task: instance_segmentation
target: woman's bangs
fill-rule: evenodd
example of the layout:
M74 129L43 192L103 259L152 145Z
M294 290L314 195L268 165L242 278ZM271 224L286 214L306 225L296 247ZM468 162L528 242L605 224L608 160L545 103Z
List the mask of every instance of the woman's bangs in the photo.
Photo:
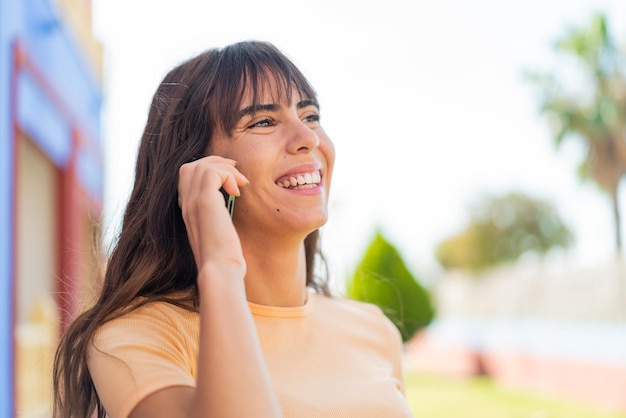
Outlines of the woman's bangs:
M225 132L231 133L236 126L239 112L246 96L251 95L251 105L262 104L263 97L270 96L275 103L291 103L295 91L302 100L316 100L316 95L313 89L302 73L283 55L267 51L263 53L247 51L248 53L239 50L237 56L223 56L221 61L222 67L217 72L219 79L216 85L218 90L213 98L213 115L221 115L221 120L215 121L222 126ZM228 55L225 50L222 54Z

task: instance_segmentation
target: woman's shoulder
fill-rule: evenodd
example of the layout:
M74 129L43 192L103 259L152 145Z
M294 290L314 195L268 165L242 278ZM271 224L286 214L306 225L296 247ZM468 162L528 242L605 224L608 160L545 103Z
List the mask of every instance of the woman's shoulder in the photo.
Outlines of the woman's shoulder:
M181 321L198 320L198 313L191 308L187 308L181 303L175 303L168 301L158 300L152 301L142 301L134 308L109 322L113 322L155 321L160 322L174 323Z
M141 304L135 308L112 319L100 326L94 337L95 345L103 344L108 345L112 342L117 341L122 337L124 341L141 340L182 339L192 338L199 328L199 317L197 312L179 305L164 301L149 301Z
M315 294L316 303L318 307L317 311L330 316L343 320L351 320L369 325L376 324L386 328L393 325L383 312L379 306L373 304L352 299L340 295L332 296L324 296Z
M198 327L197 314L175 304L154 301L145 303L99 327L88 349L87 365L100 399L113 416L127 416L140 400L149 394L168 386L194 386L197 367L198 350L197 337L199 332Z
M340 296L331 297L316 295L314 314L320 321L326 329L359 338L364 344L368 344L373 347L377 347L393 356L402 343L400 332L391 320L387 317L379 306L369 303L355 300Z
M314 294L315 302L316 305L320 305L324 307L324 309L331 309L345 312L349 314L375 316L382 315L382 311L377 305L352 299L342 295L337 295L329 296L318 294Z

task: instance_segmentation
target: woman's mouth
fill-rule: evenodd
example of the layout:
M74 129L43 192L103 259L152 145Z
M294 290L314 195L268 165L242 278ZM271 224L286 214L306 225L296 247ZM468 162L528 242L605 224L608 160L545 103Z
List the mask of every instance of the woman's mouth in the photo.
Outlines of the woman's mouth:
M316 171L294 174L292 174L279 178L276 182L277 185L283 188L294 189L304 189L316 187L321 181L321 175L319 170L314 170Z

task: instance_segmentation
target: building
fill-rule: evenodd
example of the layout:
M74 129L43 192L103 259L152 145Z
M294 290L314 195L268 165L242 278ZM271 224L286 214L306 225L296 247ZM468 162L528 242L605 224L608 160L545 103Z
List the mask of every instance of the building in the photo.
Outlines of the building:
M99 226L101 214L103 189L103 156L100 132L100 115L102 104L101 69L102 51L91 32L90 0L0 0L0 338L10 343L0 345L0 417L49 416L51 403L51 363L55 345L63 326L79 309L98 271Z

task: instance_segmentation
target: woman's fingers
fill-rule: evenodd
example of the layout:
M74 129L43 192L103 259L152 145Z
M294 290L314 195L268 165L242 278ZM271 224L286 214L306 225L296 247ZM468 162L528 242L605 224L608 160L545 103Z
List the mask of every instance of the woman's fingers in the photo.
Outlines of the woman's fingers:
M200 196L211 196L210 190L218 190L223 187L228 194L239 196L240 192L239 187L249 183L246 177L235 168L236 161L218 156L210 156L182 165L179 171L179 185L178 190L179 196L178 203L182 206L184 199L191 198L197 198Z
M247 184L249 180L235 168L235 161L216 156L211 156L182 165L179 171L178 200L187 231L187 235L199 268L211 260L229 260L234 261L238 264L245 265L238 237L227 210L223 196L219 189L223 187L226 192L236 196L240 195L239 187Z

